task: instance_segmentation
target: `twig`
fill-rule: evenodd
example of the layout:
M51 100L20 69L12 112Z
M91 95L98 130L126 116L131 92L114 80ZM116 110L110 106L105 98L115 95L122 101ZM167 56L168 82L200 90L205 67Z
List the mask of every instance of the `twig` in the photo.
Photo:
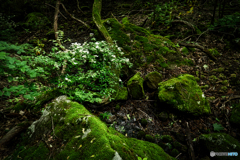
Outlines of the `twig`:
M191 44L180 42L179 43L179 44L184 46L189 47L197 48L201 50L207 54L210 58L211 59L215 61L218 60L208 51L210 50L208 50L202 46L201 46L197 44Z
M44 4L47 5L51 7L57 9L55 7L47 3ZM59 10L59 12L63 17L64 18L67 20L67 19Z
M201 36L209 31L209 29L205 30L207 31L202 32L199 36L196 41L196 43Z
M79 6L79 1L77 0L77 6L80 11L85 15L85 14L81 9Z
M83 24L84 25L89 29L90 29L90 26L86 24L86 23L76 18L68 12L64 5L61 3L60 3L67 14L69 14L71 17L72 18L77 21Z

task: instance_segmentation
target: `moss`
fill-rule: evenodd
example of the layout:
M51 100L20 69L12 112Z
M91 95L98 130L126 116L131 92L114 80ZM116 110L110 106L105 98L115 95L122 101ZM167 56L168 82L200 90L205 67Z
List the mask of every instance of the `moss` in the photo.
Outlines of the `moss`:
M214 83L219 79L215 76L213 75L209 77L209 79L211 83Z
M222 86L220 91L222 92L226 92L227 91L227 87L226 86Z
M127 87L122 87L124 88L120 88L118 92L117 97L116 96L115 100L127 100L128 96L128 94Z
M131 98L138 99L139 97L142 98L140 97L144 97L145 94L143 88L143 77L142 79L139 72L137 73L131 78L130 79L127 83L127 85L130 90L130 95L133 97Z
M137 135L138 138L140 139L144 137L145 137L146 133L143 131L139 131Z
M202 78L200 79L204 79L207 78L203 75L199 76Z
M147 123L147 120L143 118L142 120L141 118L141 125L144 127L146 127Z
M169 143L173 141L172 137L169 135L163 135L162 137L161 135L161 140L165 143Z
M230 77L232 78L236 78L236 74L231 74Z
M205 86L200 86L202 90L203 89L208 89L210 87L207 85L203 85Z
M35 158L38 157L42 159L48 159L49 150L46 147L43 142L39 142L41 143L37 146L33 146L26 149L21 150L19 153L18 157L24 157L24 160L29 160L33 159L34 156Z
M219 73L224 71L224 68L220 67L220 68L213 69L212 72L219 72Z
M228 85L229 81L228 83L228 80L225 80L221 82L223 85Z
M180 152L176 149L173 149L170 154L171 156L176 157L179 153Z
M214 56L219 56L220 55L218 51L215 49L209 49L209 52Z
M219 76L220 79L226 79L226 76L224 74L220 73Z
M120 109L120 105L118 103L115 108L118 112Z
M185 55L188 55L189 53L188 49L186 47L182 47L184 48L180 51Z
M191 75L185 74L177 77L178 78L173 78L169 80L164 82L160 82L159 85L158 89L159 89L158 97L161 103L162 102L163 102L167 104L171 107L181 111L190 113L196 115L200 115L204 113L208 114L211 112L210 107L208 102L203 95L203 94L200 88L195 80L195 77Z
M145 137L146 140L150 142L154 142L154 140L153 136L149 135L150 134L146 134Z

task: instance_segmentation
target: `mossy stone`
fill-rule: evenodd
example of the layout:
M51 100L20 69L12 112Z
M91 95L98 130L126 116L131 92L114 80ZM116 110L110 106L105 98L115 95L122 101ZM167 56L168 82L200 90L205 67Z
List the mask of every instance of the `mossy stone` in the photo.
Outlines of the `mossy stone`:
M146 119L142 118L144 119L141 119L141 125L144 127L146 127L147 123L148 123Z
M153 136L149 135L150 134L146 134L145 137L146 140L150 142L154 142L154 140Z

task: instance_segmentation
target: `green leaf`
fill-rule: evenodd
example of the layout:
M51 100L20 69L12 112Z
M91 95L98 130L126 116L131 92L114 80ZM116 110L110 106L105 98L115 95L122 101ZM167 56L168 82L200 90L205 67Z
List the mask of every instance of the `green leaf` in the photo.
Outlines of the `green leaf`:
M8 66L10 69L14 69L15 67L15 65L8 65Z
M5 59L7 54L6 52L0 52L0 59Z
M0 90L0 96L4 95L3 94L2 90L1 92Z
M4 95L6 96L10 96L11 94L11 92L5 92Z
M221 124L214 123L216 124L213 124L214 130L215 131L219 131L224 130L224 126L223 128Z
M22 96L26 99L32 99L31 95L29 94Z

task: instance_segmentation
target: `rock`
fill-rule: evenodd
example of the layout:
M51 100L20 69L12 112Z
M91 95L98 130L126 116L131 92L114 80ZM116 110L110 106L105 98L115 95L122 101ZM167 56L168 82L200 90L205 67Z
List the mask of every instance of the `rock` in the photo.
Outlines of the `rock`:
M142 79L139 72L137 73L131 78L129 80L127 83L127 87L129 88L129 93L132 97L134 99L142 99L145 95L143 88L143 77Z
M181 111L184 112L189 113L194 115L209 114L211 113L210 106L202 91L196 81L194 76L188 74L184 74L177 77L178 78L173 78L167 81L159 83L159 90L158 97L160 101L166 103L168 106Z
M15 152L11 156L12 159L17 159L21 157L21 159L35 159L44 160L49 159L49 157L56 159L66 159L73 160L77 159L88 160L93 158L96 159L137 159L137 156L142 157L148 157L149 160L161 159L168 160L172 160L174 158L165 153L162 148L155 144L148 142L126 137L111 127L108 128L104 122L103 122L97 117L93 115L82 105L76 102L72 102L65 96L60 96L51 103L47 105L40 119L32 123L28 132L24 133L23 138ZM53 158L51 147L55 148ZM128 134L132 134L130 130Z
M115 101L120 100L127 100L128 96L128 94L127 87L122 87L124 88L120 88L117 95L115 99Z
M158 87L158 83L162 81L162 75L156 71L152 72L146 75L145 79L147 86L151 89L157 89Z

